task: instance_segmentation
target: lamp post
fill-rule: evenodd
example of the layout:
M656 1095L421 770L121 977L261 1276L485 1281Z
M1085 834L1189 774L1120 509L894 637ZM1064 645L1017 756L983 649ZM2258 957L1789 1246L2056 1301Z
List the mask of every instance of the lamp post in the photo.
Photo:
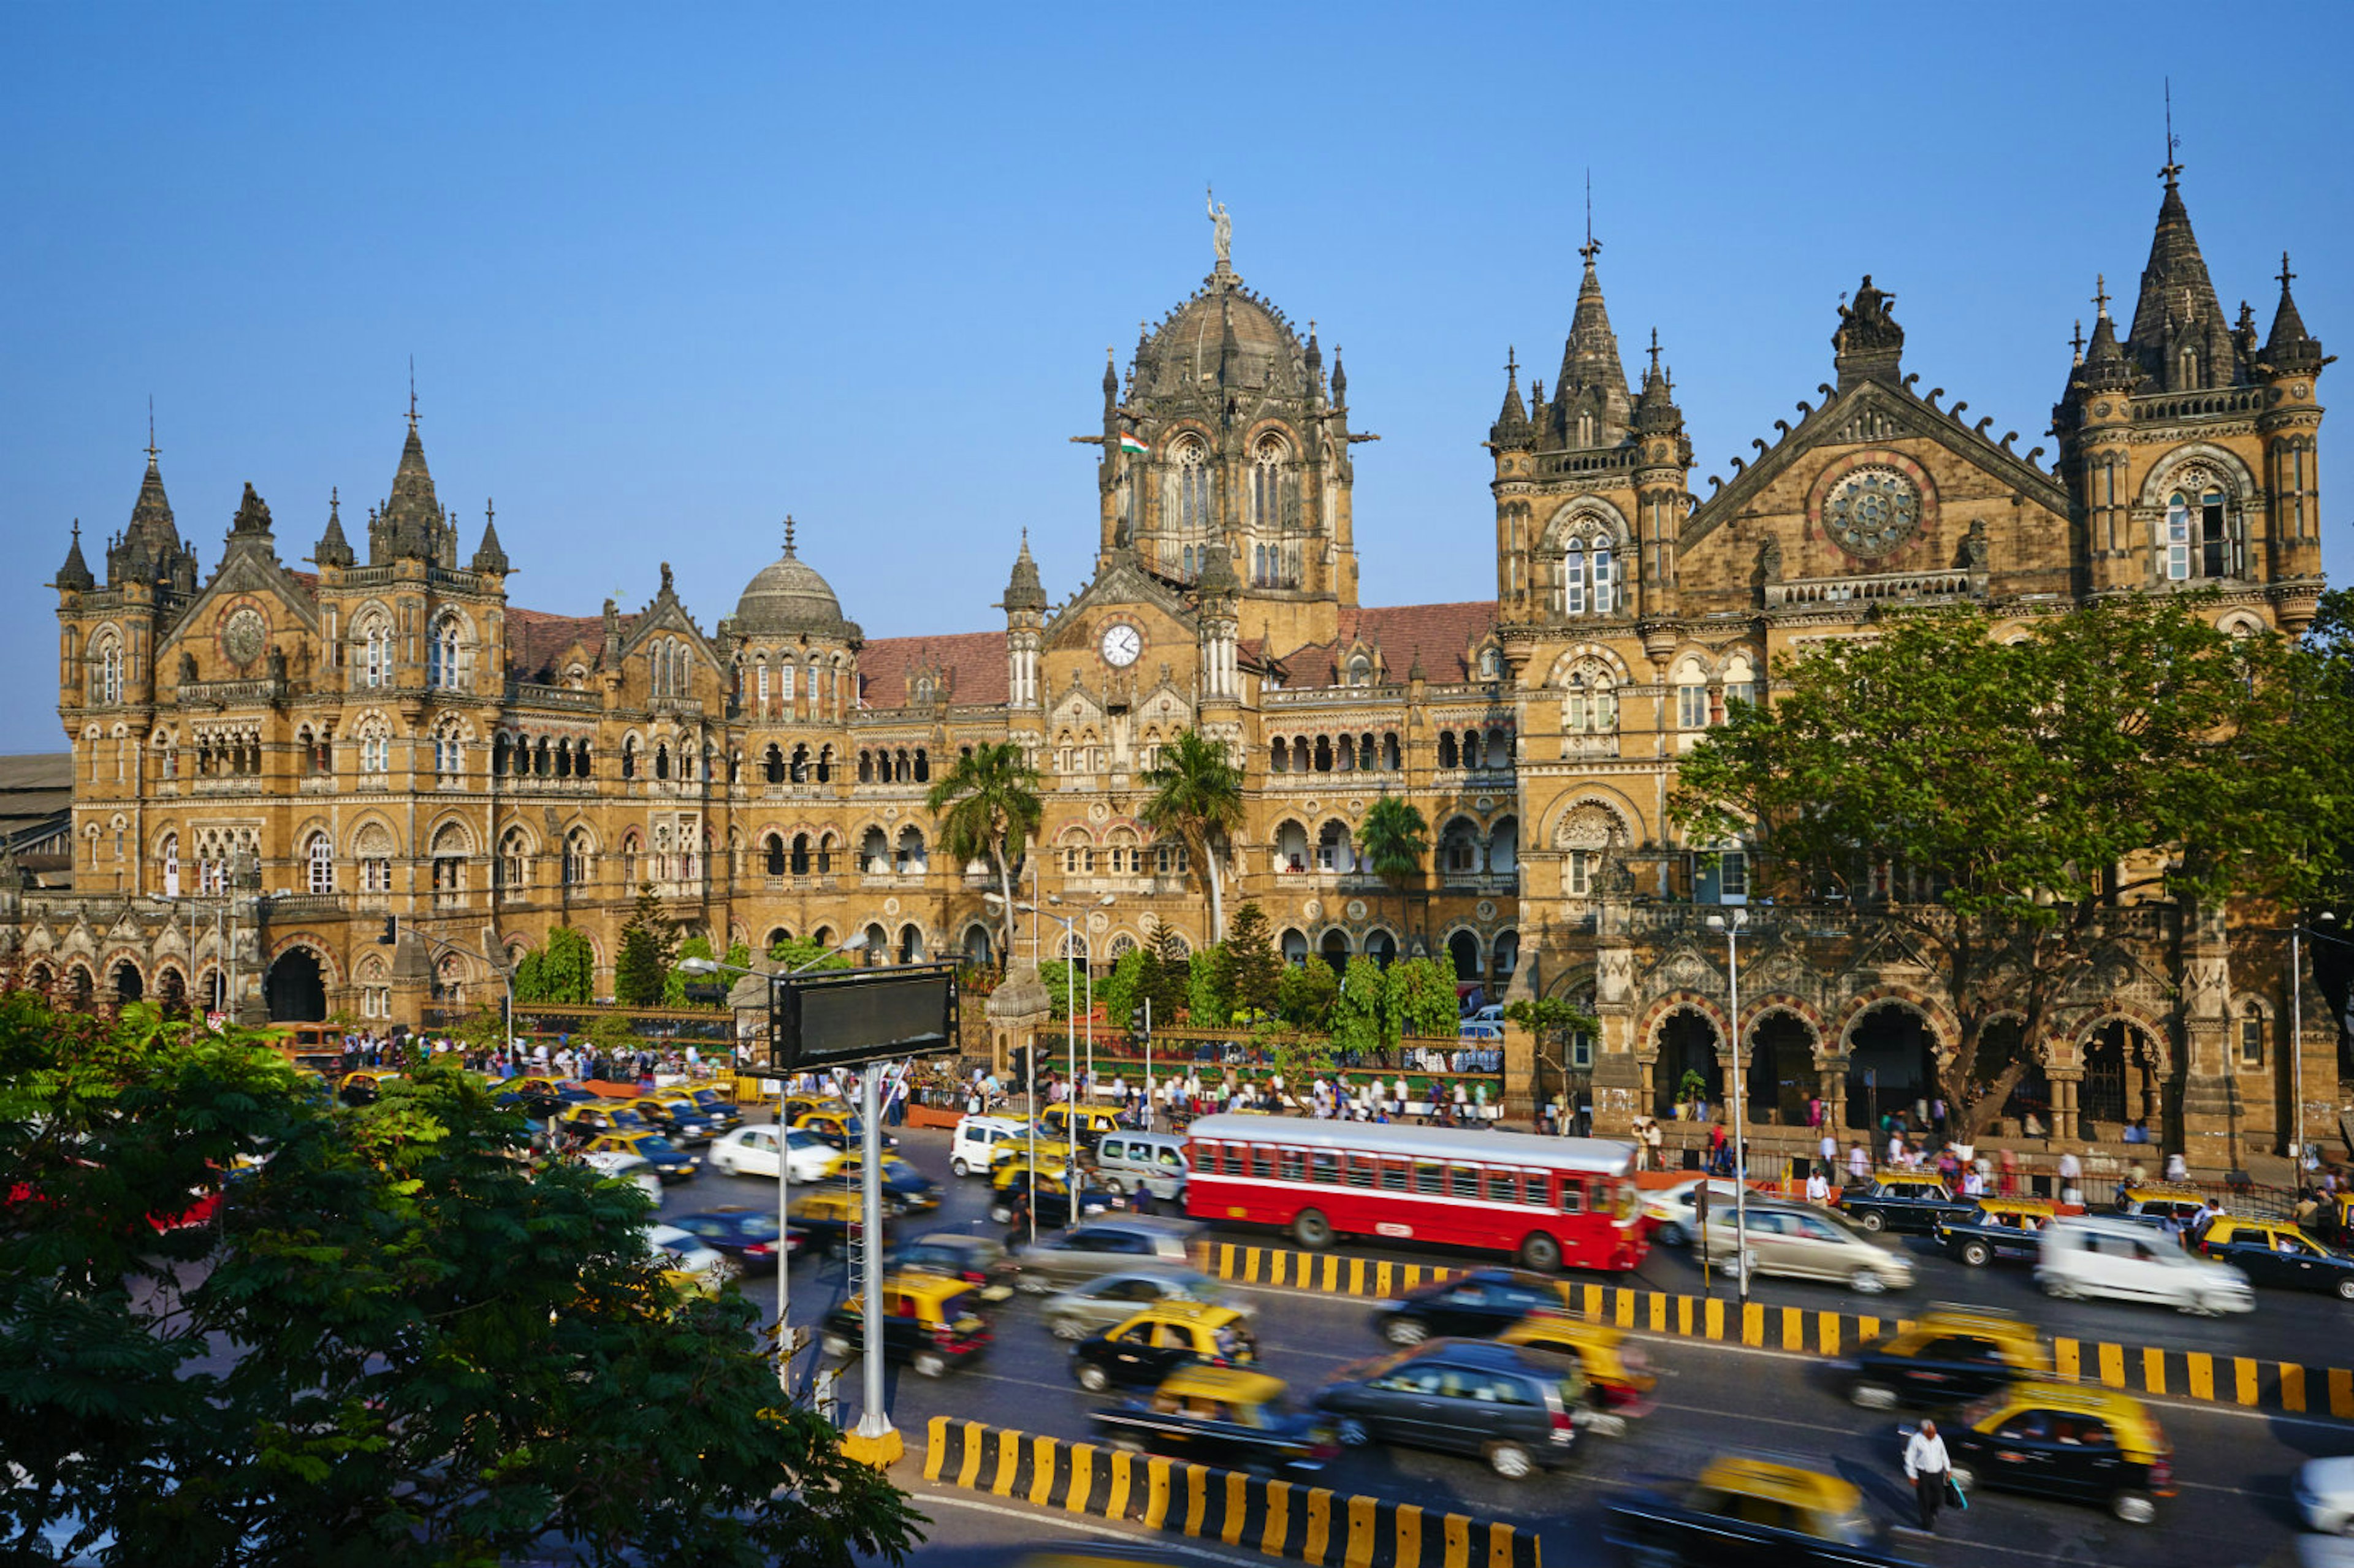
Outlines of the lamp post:
M1745 909L1735 907L1729 916L1710 916L1707 922L1711 928L1723 930L1727 938L1732 1052L1736 1239L1734 1259L1739 1298L1745 1306L1749 1294L1750 1272L1745 1225L1746 1160L1744 1120L1745 1112L1738 979L1737 942L1739 930L1745 925Z
M790 1369L796 1350L790 1320L789 1129L783 1113L783 1085L780 1080L775 1126L778 1166L778 1217L777 1309L779 1328L779 1379L780 1394L789 1401L791 1397ZM682 958L675 967L682 974L706 975L726 972L761 978L773 989L779 982L811 969L838 954L863 949L868 938L859 931L820 956L789 971L774 974L702 957ZM872 1183L876 1163L869 1159L867 1179ZM879 1320L870 1315L869 1323Z

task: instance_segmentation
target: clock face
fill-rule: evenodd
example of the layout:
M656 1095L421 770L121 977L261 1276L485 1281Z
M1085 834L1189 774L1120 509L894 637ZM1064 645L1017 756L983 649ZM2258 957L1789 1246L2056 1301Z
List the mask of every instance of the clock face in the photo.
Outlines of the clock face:
M1106 629L1100 639L1100 653L1106 662L1116 668L1124 668L1134 663L1140 655L1143 648L1142 635L1135 627L1125 624L1115 624Z

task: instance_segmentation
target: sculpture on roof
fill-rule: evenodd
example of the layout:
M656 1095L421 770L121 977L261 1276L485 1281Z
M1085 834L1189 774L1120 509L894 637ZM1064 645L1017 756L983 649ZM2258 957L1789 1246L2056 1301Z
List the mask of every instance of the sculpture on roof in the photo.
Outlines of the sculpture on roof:
M1230 217L1223 205L1215 202L1209 187L1205 187L1205 200L1207 215L1214 225L1214 245L1216 262L1223 266L1230 263L1232 225Z
M1884 346L1901 346L1904 335L1889 313L1895 295L1874 287L1870 274L1865 274L1850 303L1839 306L1841 325L1835 336L1835 347L1842 353Z

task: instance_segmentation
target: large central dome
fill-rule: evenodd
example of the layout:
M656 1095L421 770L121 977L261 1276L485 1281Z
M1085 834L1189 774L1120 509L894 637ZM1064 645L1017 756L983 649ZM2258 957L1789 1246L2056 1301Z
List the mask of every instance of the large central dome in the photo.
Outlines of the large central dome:
M842 612L837 597L822 576L798 557L789 532L783 555L757 573L741 594L730 628L738 634L784 636L808 635L836 640L849 639L854 631Z
M1175 396L1195 391L1216 381L1227 331L1231 329L1236 353L1236 386L1279 394L1298 394L1305 384L1306 348L1278 307L1244 287L1241 277L1224 268L1204 280L1204 286L1171 311L1140 344L1135 372L1138 393L1146 397Z

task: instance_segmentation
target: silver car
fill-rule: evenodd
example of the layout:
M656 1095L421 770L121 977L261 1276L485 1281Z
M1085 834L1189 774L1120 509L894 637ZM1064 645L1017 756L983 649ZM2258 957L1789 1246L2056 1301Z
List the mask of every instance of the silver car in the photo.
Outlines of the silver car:
M1089 1221L1018 1253L1019 1287L1027 1293L1039 1294L1080 1284L1104 1275L1140 1268L1191 1272L1189 1244L1198 1227L1182 1220L1129 1215Z
M1744 1223L1745 1266L1754 1276L1770 1275L1844 1284L1860 1294L1872 1295L1913 1286L1915 1269L1910 1257L1872 1238L1842 1214L1811 1205L1751 1201ZM1713 1204L1704 1249L1711 1263L1732 1266L1736 1247L1733 1212L1717 1213Z
M1188 1301L1231 1307L1249 1319L1253 1309L1246 1304L1227 1300L1218 1281L1199 1273L1153 1269L1124 1271L1104 1275L1048 1299L1042 1307L1042 1317L1050 1332L1057 1339L1075 1341L1118 1325L1138 1312L1166 1301Z

